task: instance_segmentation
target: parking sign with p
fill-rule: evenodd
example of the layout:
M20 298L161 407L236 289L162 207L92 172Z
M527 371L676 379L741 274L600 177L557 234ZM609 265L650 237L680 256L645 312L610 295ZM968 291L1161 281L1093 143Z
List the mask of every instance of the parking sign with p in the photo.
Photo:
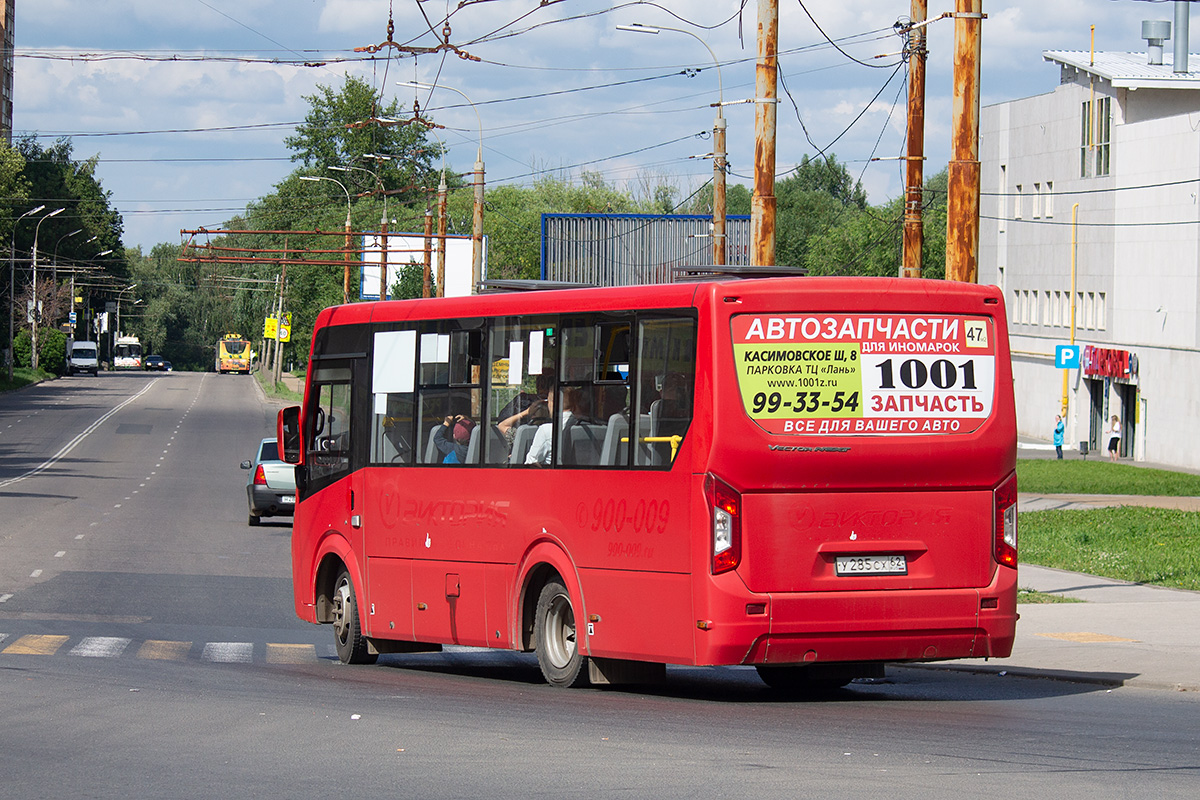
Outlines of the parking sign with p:
M1055 367L1063 369L1076 369L1080 368L1081 362L1081 345L1057 345L1055 352Z

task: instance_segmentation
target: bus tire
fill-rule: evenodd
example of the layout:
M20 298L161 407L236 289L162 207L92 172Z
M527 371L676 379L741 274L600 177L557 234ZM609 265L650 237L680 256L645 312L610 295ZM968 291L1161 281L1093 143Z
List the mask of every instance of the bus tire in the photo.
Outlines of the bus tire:
M534 624L534 636L536 653L543 676L550 685L565 688L572 688L587 684L586 660L579 650L577 641L576 620L570 595L565 586L557 579L553 579L542 588L537 602Z
M348 570L343 569L337 579L333 592L332 605L334 620L335 646L340 662L347 664L374 664L378 656L368 653L368 643L362 632L355 589Z

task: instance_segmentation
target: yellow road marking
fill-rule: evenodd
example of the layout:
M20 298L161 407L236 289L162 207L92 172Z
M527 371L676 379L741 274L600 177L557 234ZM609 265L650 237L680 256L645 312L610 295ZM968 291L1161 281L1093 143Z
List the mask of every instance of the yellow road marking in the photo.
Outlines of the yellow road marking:
M266 659L268 663L283 664L309 663L316 660L316 651L314 646L309 644L294 644L266 643Z
M63 635L25 635L3 650L4 654L53 655L70 637Z
M1102 634L1087 632L1066 632L1062 633L1038 633L1037 636L1079 643L1100 643L1137 642L1138 640L1125 638Z
M140 647L137 654L137 658L163 660L182 660L186 659L193 643L189 642L162 640L147 640Z

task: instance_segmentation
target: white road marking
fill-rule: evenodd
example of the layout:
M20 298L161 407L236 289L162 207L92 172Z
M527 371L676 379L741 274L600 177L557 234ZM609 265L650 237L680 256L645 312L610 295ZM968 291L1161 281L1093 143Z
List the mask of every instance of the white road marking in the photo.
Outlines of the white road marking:
M253 642L210 642L205 645L202 656L204 660L216 663L251 663L253 655Z
M5 603L14 596L12 593L6 593L0 596L0 603ZM0 634L0 640L2 640L5 634Z
M48 469L68 454L104 422L119 411L148 391L160 379L156 378L149 383L140 391L108 411L92 423L88 427L60 449L56 454L36 467L19 476L0 482L0 488L4 488L24 480Z
M115 637L86 637L68 653L72 655L86 657L118 657L130 643L131 639Z
M57 558L61 558L65 556L66 555L66 551L57 551L54 557Z
M43 570L39 569L35 569L30 575L31 578L36 578L41 576Z

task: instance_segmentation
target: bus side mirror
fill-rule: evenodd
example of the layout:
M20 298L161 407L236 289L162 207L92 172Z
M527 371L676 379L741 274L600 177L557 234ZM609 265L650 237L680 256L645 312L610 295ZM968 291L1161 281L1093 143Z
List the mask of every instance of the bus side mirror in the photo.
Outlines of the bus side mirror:
M301 464L300 406L290 406L279 410L277 425L277 436L281 457L284 462L292 464Z

